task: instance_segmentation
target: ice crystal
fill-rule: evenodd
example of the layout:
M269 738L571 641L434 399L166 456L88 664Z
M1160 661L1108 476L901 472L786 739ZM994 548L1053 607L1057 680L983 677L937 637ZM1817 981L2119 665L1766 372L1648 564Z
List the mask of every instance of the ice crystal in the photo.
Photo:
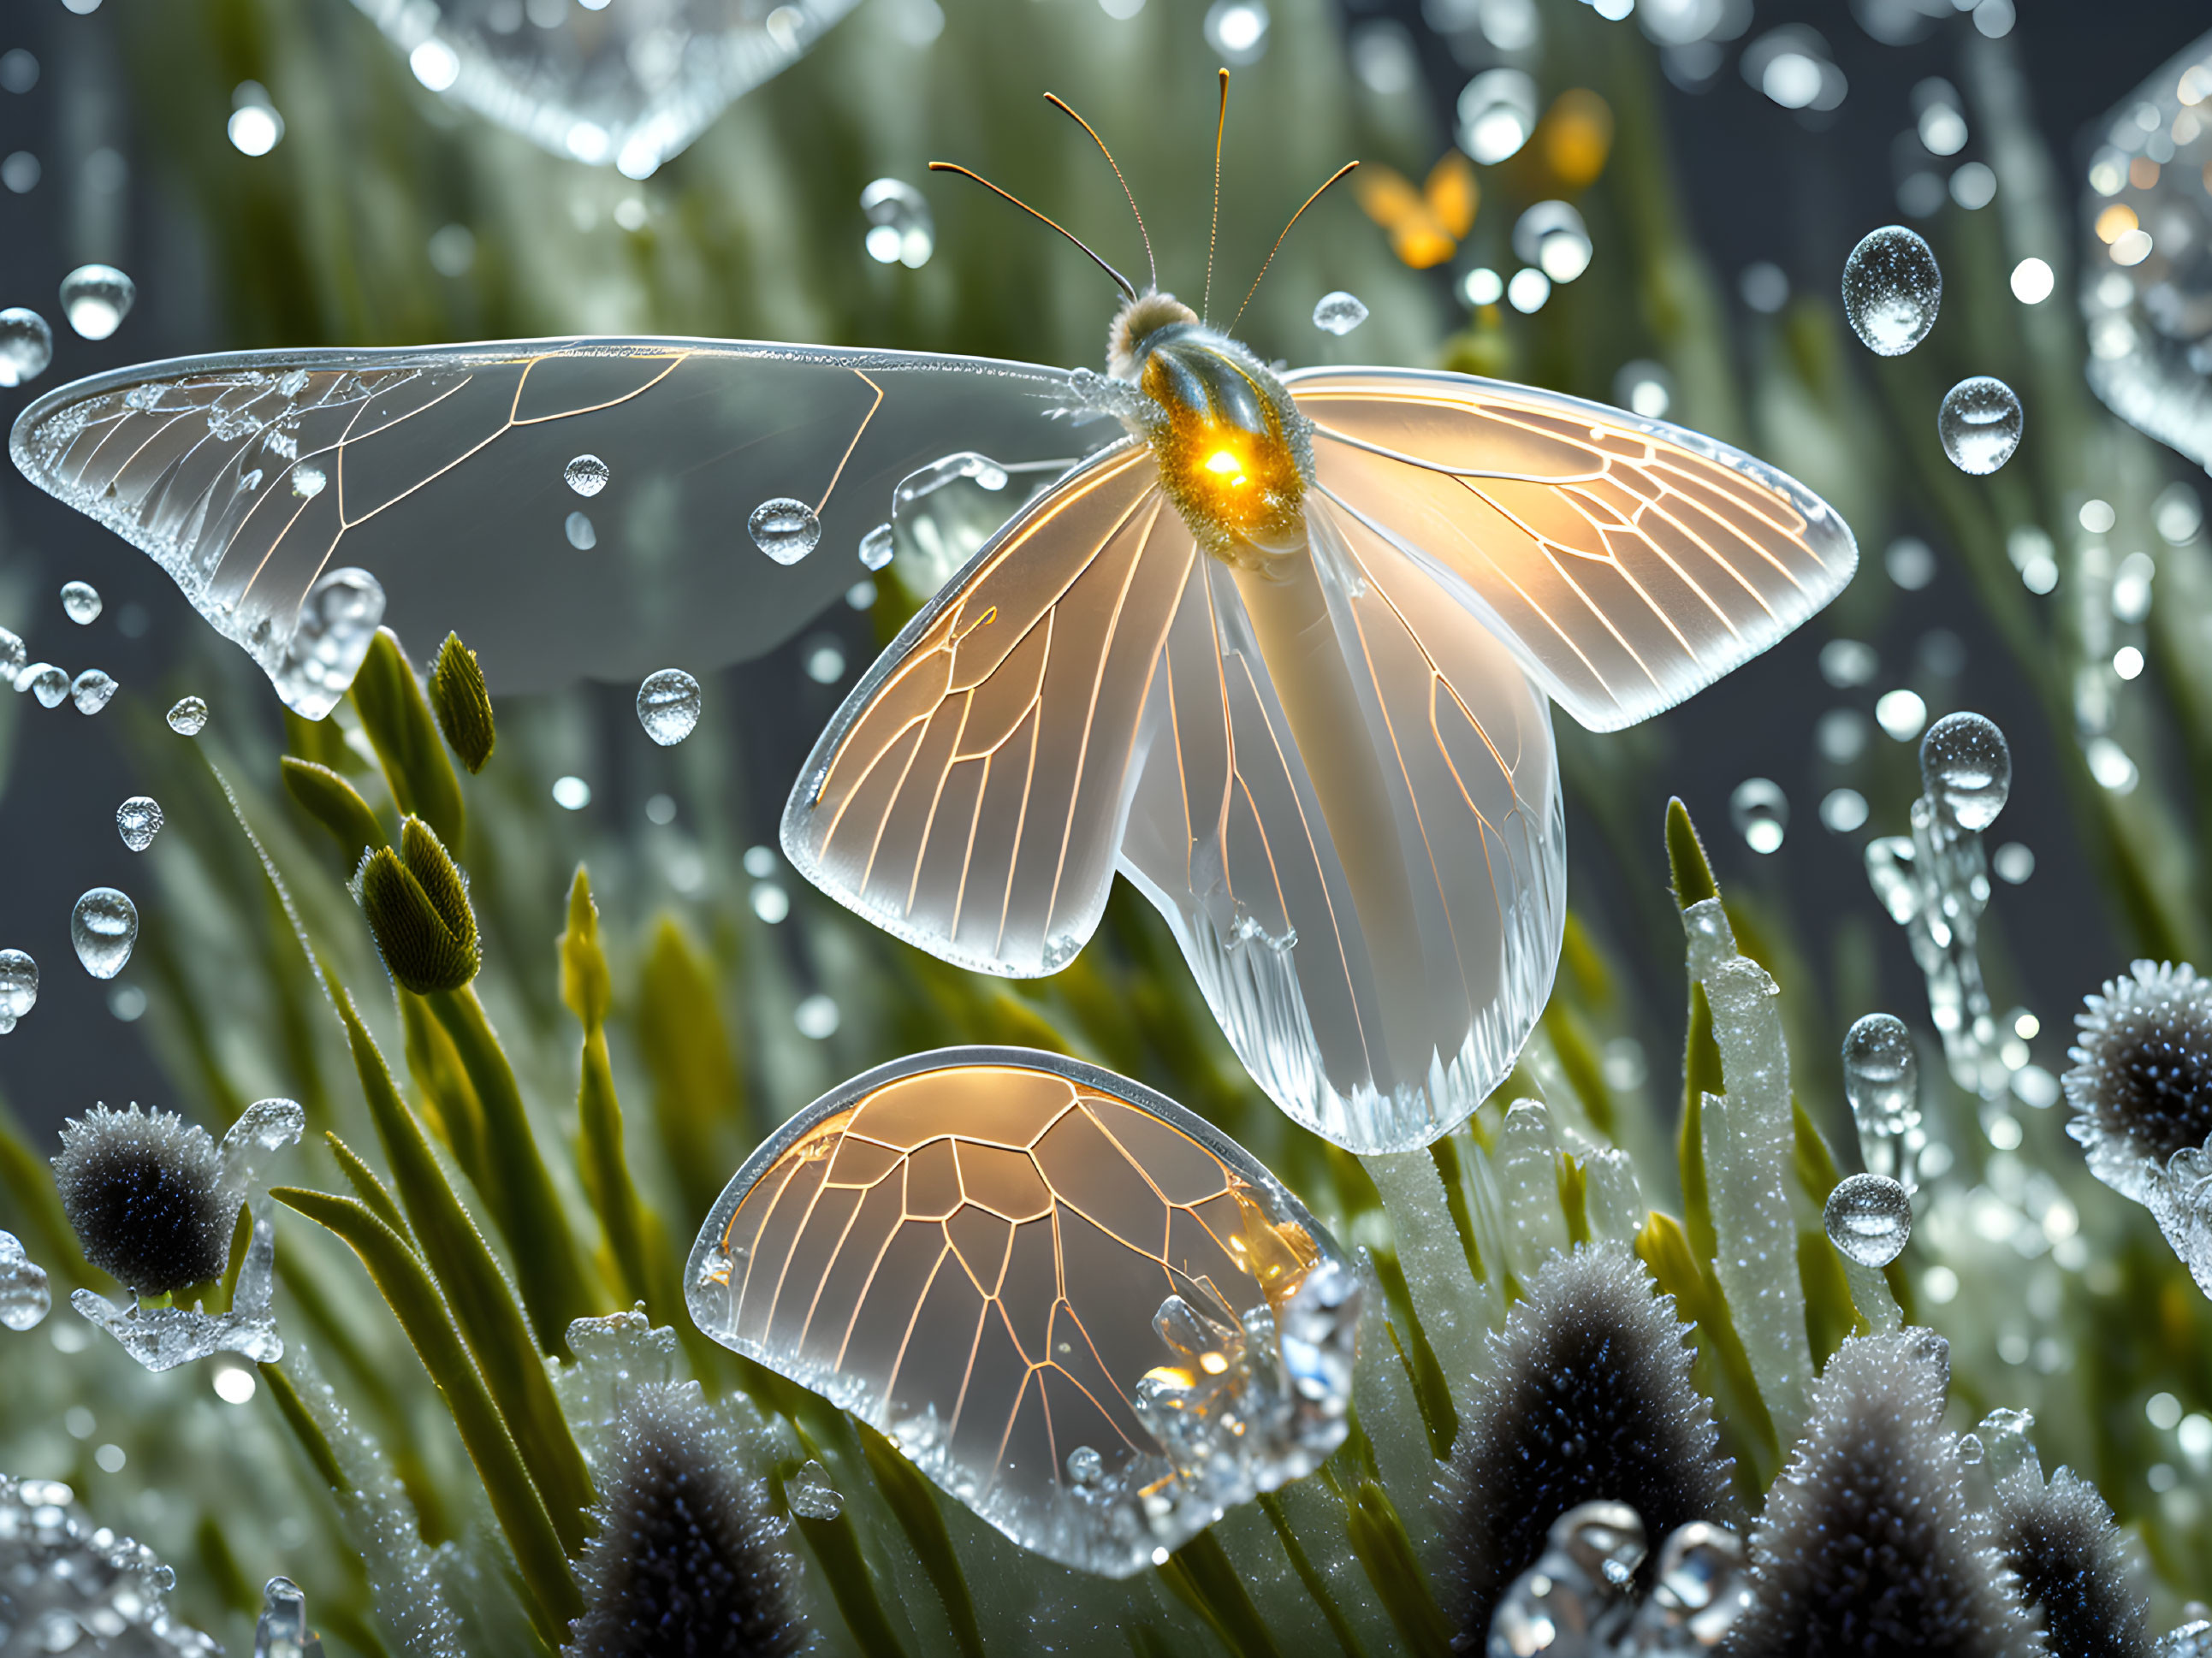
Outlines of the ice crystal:
M91 1522L66 1484L0 1476L0 1653L112 1653L137 1658L202 1658L222 1650L211 1638L173 1619L165 1601L174 1575L145 1546Z

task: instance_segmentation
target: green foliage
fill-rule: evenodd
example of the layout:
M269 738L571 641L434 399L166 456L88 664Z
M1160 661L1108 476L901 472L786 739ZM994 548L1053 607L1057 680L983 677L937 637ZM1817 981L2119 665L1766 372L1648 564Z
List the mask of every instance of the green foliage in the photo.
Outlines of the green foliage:
M465 817L459 782L447 759L422 687L392 630L380 628L349 692L400 813L422 819L441 841L459 856L464 847Z
M483 673L474 652L463 646L457 635L449 632L436 658L430 681L429 697L439 726L451 748L471 774L480 773L491 757L496 741L493 709Z
M281 774L286 791L301 807L328 829L338 844L347 868L354 870L369 850L387 846L387 837L369 805L355 787L331 767L287 754L280 757Z

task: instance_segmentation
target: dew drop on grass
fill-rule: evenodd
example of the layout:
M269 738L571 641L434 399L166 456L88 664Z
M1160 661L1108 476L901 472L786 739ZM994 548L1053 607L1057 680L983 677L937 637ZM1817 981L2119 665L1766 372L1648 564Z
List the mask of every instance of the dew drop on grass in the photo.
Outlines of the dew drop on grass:
M637 694L636 708L641 725L653 742L661 746L672 746L689 738L699 721L702 706L700 682L681 669L670 668L656 671L643 681Z
M565 466L563 477L568 487L578 496L588 499L596 496L606 487L611 478L611 471L606 462L595 454L583 453L574 457Z
M113 979L128 963L138 931L138 919L135 906L125 894L110 887L96 887L85 892L76 903L70 923L71 942L86 971L98 980Z
M1942 275L1933 252L1923 237L1907 228L1891 224L1868 234L1848 256L1842 277L1842 295L1848 321L1865 345L1881 355L1893 356L1910 351L1927 336L1936 322L1942 295Z
M75 332L87 340L104 340L112 334L131 312L137 295L135 282L125 272L109 265L95 264L77 267L61 281L59 295L64 312Z
M2021 441L2024 422L2023 410L2016 394L2004 382L1990 376L1975 376L1957 383L1944 398L1939 410L1938 434L1948 458L1962 471L1978 476L1995 472L2010 459Z
M64 612L70 620L80 625L87 625L95 620L101 612L103 603L100 594L92 585L80 580L73 580L62 586L60 596Z
M151 797L141 795L126 799L117 809L117 823L119 834L125 846L133 853L143 853L163 827L164 819L161 806Z
M1834 1248L1859 1265L1879 1268L1895 1260L1910 1239L1912 1218L1910 1197L1899 1183L1880 1175L1859 1174L1844 1180L1831 1193L1824 1211L1824 1227Z
M167 722L172 730L180 735L195 736L205 726L210 713L204 699L195 695L188 695L179 700L167 712Z
M781 565L793 565L810 554L819 542L822 528L813 508L793 498L780 497L763 501L752 512L748 521L748 531L758 549Z

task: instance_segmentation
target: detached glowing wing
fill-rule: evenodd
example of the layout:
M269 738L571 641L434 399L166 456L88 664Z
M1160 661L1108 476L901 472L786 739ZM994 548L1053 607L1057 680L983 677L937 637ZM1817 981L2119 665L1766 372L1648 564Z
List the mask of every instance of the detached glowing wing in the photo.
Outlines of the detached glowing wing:
M1036 976L1063 968L1094 930L1104 905L1137 765L1144 707L1163 638L1199 556L1192 535L1162 494L1150 450L1126 442L1090 462L1019 514L914 619L860 682L817 745L786 807L781 842L795 866L818 886L886 930L962 967L1010 976Z
M27 477L149 553L217 630L252 652L299 711L319 715L343 689L378 619L422 652L453 628L478 652L495 692L545 689L585 677L630 680L675 661L698 673L769 650L863 574L854 552L866 532L889 519L895 483L939 457L969 448L1009 465L1072 456L1109 433L1047 417L1068 404L1064 371L987 360L708 340L640 338L522 342L398 350L251 352L131 367L60 388L35 401L15 423L10 452ZM757 507L778 498L799 503L817 530L812 550L787 566L765 556L746 527ZM311 638L295 645L305 600L319 582L349 568L373 579L305 610ZM605 483L586 497L565 479L570 460L587 454L605 463ZM295 671L311 647L328 659Z
M917 1055L861 1076L801 1111L745 1163L708 1216L690 1254L686 1293L694 1320L710 1337L818 1392L889 1435L932 1479L1018 1543L1066 1564L1119 1577L1142 1570L1218 1517L1221 1509L1310 1472L1343 1438L1362 1292L1334 1242L1257 1161L1210 1126L1148 1089L1082 1063L1022 1049L972 1048Z
M1839 593L1856 567L1856 544L1839 515L1800 483L1753 458L1686 430L1559 394L1443 373L1367 368L1298 372L1285 378L1298 408L1312 420L1319 489L1348 514L1420 562L1498 634L1552 697L1591 730L1614 730L1665 710L1773 644Z

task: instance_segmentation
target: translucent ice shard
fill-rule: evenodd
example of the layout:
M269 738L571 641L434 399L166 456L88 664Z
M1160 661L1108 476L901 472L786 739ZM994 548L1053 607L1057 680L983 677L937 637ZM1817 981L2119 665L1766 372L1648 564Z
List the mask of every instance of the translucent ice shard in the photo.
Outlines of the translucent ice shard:
M526 137L556 155L594 165L612 164L630 178L643 179L690 143L728 105L794 62L851 4L853 0L790 0L772 8L737 0L623 0L619 5L531 7L527 23L515 0L446 0L442 7L398 0L355 0L407 59L417 80L431 90Z
M9 1637L3 1650L15 1653L128 1653L142 1658L215 1658L222 1650L211 1638L176 1621L166 1603L175 1576L148 1548L95 1522L77 1505L70 1486L50 1480L14 1479L0 1474L0 1633Z
M933 1480L1018 1543L1062 1563L1118 1578L1154 1564L1236 1503L1310 1473L1344 1438L1363 1295L1352 1264L1298 1204L1249 1154L1171 1102L1094 1066L1027 1050L973 1048L911 1057L854 1079L798 1114L747 1161L712 1211L690 1254L686 1291L693 1319L713 1339L815 1389L887 1434Z
M51 1309L52 1298L47 1273L28 1258L19 1240L11 1233L0 1230L0 1326L18 1333L30 1329L43 1321Z
M252 1658L321 1658L323 1649L319 1637L308 1630L305 1594L291 1579L280 1576L270 1579L264 1587L264 1606L257 1623Z

